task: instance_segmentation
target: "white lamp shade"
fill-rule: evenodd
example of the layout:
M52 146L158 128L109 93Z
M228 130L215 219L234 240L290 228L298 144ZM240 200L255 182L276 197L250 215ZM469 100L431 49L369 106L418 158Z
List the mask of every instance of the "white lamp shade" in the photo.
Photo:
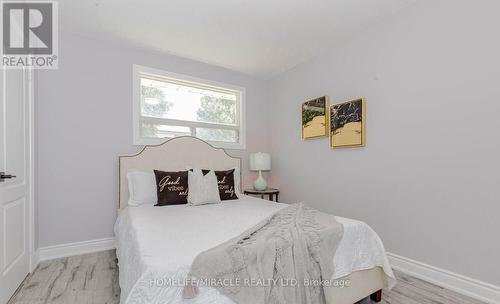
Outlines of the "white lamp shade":
M250 156L249 169L253 171L267 171L271 170L271 157L269 153L265 153L259 152L258 153L254 153L250 154Z

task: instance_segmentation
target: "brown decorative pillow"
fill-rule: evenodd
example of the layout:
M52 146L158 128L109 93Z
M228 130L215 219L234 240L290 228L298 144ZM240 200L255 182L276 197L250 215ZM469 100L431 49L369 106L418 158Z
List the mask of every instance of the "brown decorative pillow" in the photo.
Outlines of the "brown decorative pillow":
M155 206L175 205L180 204L187 204L188 186L188 171L169 172L154 170L156 181L158 202Z
M235 168L230 170L220 171L214 171L217 178L219 189L219 193L221 200L230 200L239 199L236 193L234 176ZM204 176L211 170L202 170Z

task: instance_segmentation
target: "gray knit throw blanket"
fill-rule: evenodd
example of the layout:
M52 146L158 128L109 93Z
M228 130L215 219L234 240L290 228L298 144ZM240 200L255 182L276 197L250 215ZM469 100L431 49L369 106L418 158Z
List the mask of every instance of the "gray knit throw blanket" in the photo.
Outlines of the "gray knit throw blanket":
M235 238L199 254L193 262L188 278L190 282L184 289L183 294L184 298L193 298L198 294L198 286L209 286L215 288L238 304L279 304L308 304L325 303L325 295L323 287L327 285L333 274L333 259L337 246L343 235L343 226L335 220L334 216L316 211L299 203L282 209L271 217Z

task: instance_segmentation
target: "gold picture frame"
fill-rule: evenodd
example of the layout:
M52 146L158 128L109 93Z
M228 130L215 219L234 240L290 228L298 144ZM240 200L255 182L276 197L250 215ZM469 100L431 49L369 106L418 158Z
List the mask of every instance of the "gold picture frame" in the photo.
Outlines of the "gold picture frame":
M323 96L306 101L301 104L301 136L302 140L324 137L328 136L329 132L329 121L328 117L329 107L329 100L328 96Z
M334 149L338 148L355 147L364 147L366 143L366 100L363 98L359 98L332 105L329 107L330 125L329 135L330 139L330 147Z

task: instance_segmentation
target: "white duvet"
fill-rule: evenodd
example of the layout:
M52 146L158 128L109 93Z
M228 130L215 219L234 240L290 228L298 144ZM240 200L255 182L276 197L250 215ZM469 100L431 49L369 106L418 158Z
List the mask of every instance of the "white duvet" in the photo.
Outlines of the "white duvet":
M202 287L197 298L187 300L182 298L183 282L196 255L238 235L287 205L265 201L243 195L241 199L210 205L196 206L178 205L159 207L148 205L126 208L120 215L115 225L115 230L120 274L119 279L121 290L121 304L145 303L152 304L172 304L176 303L191 304L234 304L231 300L212 288ZM336 216L338 221L344 225L344 235L334 257L335 273L333 279L341 278L355 271L369 269L378 266L382 267L388 279L390 288L395 284L395 278L388 262L382 242L376 233L365 223Z

